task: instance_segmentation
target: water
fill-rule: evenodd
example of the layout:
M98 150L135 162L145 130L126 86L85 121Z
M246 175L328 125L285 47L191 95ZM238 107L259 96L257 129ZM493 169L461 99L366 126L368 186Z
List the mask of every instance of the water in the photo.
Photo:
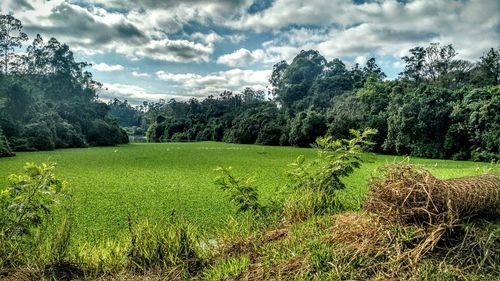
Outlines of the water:
M145 143L147 142L147 138L145 136L137 135L129 135L129 142L132 143Z

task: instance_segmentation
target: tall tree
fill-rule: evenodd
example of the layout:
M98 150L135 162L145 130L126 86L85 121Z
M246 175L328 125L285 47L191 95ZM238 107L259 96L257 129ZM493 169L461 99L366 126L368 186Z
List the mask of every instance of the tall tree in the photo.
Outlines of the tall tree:
M1 53L0 57L3 68L4 75L7 75L9 71L9 65L12 61L11 57L14 56L15 48L19 48L22 46L22 42L28 40L27 34L21 31L23 27L21 21L17 19L10 15L0 15L0 49Z
M376 63L376 59L372 57L367 61L365 66L363 70L364 75L366 78L371 77L379 81L383 80L386 76L386 75Z
M292 113L295 113L294 104L300 101L305 97L306 97L314 81L323 71L326 64L325 58L316 50L310 50L306 51L302 50L293 60L291 64L286 67L281 78L277 84L276 95L277 100L288 110Z
M500 85L500 49L494 50L496 49L491 48L485 55L481 57L479 62L477 71L476 84L485 85Z

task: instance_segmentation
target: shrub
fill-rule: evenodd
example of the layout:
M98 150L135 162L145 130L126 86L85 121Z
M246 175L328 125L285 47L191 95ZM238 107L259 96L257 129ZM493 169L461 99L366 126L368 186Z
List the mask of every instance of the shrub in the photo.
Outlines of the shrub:
M215 183L221 190L226 191L230 193L230 201L237 205L238 212L250 212L253 214L261 214L264 212L264 208L258 201L258 194L257 190L254 186L254 178L249 178L245 179L236 177L232 172L232 167L226 168L219 167L215 170L219 172L223 175L216 178Z
M343 209L341 202L336 199L336 191L340 190L345 188L345 184L340 179L347 176L360 167L362 162L361 155L363 148L373 145L367 138L376 133L375 129L366 129L362 132L355 130L350 130L354 137L350 140L341 139L335 141L332 136L319 137L313 146L317 151L318 155L318 159L314 161L306 163L304 156L299 156L295 162L291 164L291 169L288 174L291 179L291 185L300 195L305 192L306 196L299 196L291 200L296 200L296 203L287 204L289 207L298 206L298 210L285 209L286 213L294 215L291 217L305 219L312 214L319 214L330 211ZM303 213L303 216L296 213Z
M184 132L173 133L171 140L174 142L188 141L189 139L188 133Z
M38 150L51 150L55 149L55 134L44 121L39 123L34 123L24 126L23 136L27 142L26 144L28 148L32 148Z
M5 157L14 156L16 155L12 152L8 142L6 138L3 134L2 130L0 128L0 157Z
M17 175L11 175L8 180L8 186L0 191L0 269L22 263L32 255L37 258L42 243L46 242L44 235L49 231L49 223L57 209L66 207L68 202L67 183L57 178L54 174L55 164L43 164L39 166L29 162L24 168L24 173ZM48 247L58 260L64 256L68 245L69 237L69 225L63 224L63 229L57 232L61 234L57 237L47 237L54 242Z
M55 124L57 138L56 139L56 146L61 148L72 147L84 147L86 144L83 136L76 131L74 127L70 124L66 122L59 123Z
M123 141L123 133L119 127L115 124L111 125L105 121L97 119L98 120L94 120L88 134L88 142L93 145L102 146L110 146L122 143Z

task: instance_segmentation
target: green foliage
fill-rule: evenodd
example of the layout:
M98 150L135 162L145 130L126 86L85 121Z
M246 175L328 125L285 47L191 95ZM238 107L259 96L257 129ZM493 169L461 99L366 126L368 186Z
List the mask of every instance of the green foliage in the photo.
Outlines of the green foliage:
M54 174L55 164L43 164L39 167L33 163L27 163L24 168L24 173L19 175L11 175L9 178L9 183L8 187L2 190L1 195L2 212L0 224L1 229L9 236L24 235L29 235L33 227L39 226L50 213L53 206L57 204L63 204L62 200L67 198L66 190L67 188L67 183L58 179Z
M448 131L445 145L452 157L460 159L466 159L471 158L476 161L498 161L500 158L500 114L500 86L486 87L488 88L477 89L467 92L462 100L456 101L453 105L453 109L451 116L453 122Z
M245 269L250 265L250 261L247 255L242 257L230 257L223 261L217 264L212 266L204 271L203 276L205 280L214 280L212 281L220 280L237 279Z
M293 59L292 63L285 68L282 75L278 75L274 74L273 77L278 76L280 77L279 82L277 82L276 97L281 104L287 109L291 111L295 111L294 106L295 103L301 100L306 96L314 81L323 71L326 64L326 61L324 57L320 55L318 51L312 50L305 51L303 50ZM281 72L283 68L277 67L275 71Z
M366 129L362 132L351 129L354 138L349 140L342 139L336 140L329 136L318 138L314 146L319 157L313 161L305 163L305 156L299 156L295 162L291 164L291 168L288 174L291 178L292 186L297 192L297 195L292 197L289 202L285 203L284 212L289 221L303 220L313 216L322 214L326 212L337 211L343 209L342 203L338 198L336 192L345 188L347 186L340 180L353 173L355 169L358 169L363 161L361 157L363 148L374 144L366 140L377 131L373 129Z
M128 137L126 137L126 133L117 126L109 123L103 120L96 119L92 122L88 132L88 141L91 145L102 146L109 146L124 143L128 143Z
M144 106L138 106L134 107L129 104L127 100L121 101L115 98L113 101L108 102L109 110L108 115L112 117L117 119L120 126L125 127L137 127L142 125L142 121Z
M185 132L178 132L173 134L171 139L173 142L177 142L188 141L190 140L189 135Z
M65 258L69 244L71 228L71 220L65 219L61 222L60 228L56 230L54 235L50 233L54 230L49 226L54 224L53 218L58 210L68 213L69 201L70 197L67 191L67 183L58 179L54 174L55 164L43 164L39 166L29 162L24 168L24 173L18 175L14 174L9 177L8 186L0 192L0 245L0 268L9 267L22 262L29 256L48 256L51 262L59 262Z
M85 62L77 62L68 46L59 42L54 37L45 42L41 36L37 35L32 44L27 47L25 52L16 52L15 49L21 47L21 41L27 40L27 35L21 32L22 26L20 21L9 15L0 15L0 50L0 61L4 75L1 75L0 92L0 127L3 131L13 150L51 150L55 148L76 147L85 147L88 143L96 145L112 145L127 142L126 138L118 125L111 120L105 119L109 109L105 104L97 102L98 93L102 85L94 80L91 73L84 69L90 65Z
M21 21L15 18L11 15L0 15L0 62L2 66L2 71L6 76L12 69L16 70L16 63L13 55L15 48L19 48L22 46L22 42L28 40L27 34L21 31L23 27Z
M290 144L295 146L306 147L310 146L318 137L324 135L327 129L326 122L326 118L321 114L311 110L298 113L290 122L289 141Z
M500 85L500 48L495 50L496 49L491 48L486 54L481 57L479 62L474 72L475 76L473 79L473 83L478 86L484 87L485 86L496 86Z
M196 270L202 261L202 251L200 247L200 239L195 228L188 224L176 221L170 222L167 221L153 222L148 219L136 224L130 221L130 236L131 242L127 257L130 263L128 267L145 272L152 269L164 269L170 267L181 267L188 273Z
M281 129L282 125L279 114L278 109L270 104L260 103L256 103L250 107L250 105L239 113L233 120L232 123L231 128L228 128L225 132L224 140L228 142L248 144L252 144L256 143L261 144L279 144L279 138L281 134Z
M343 139L335 139L331 136L319 137L313 147L317 150L318 155L318 159L307 163L304 156L299 156L296 161L292 164L289 174L293 180L293 188L300 190L323 190L329 193L345 188L345 184L341 182L341 178L347 176L361 166L362 161L361 157L363 148L374 144L366 139L375 134L376 130L367 128L362 132L355 130L350 130L354 138L349 140Z
M498 83L498 50L490 49L477 63L456 59L457 54L452 46L433 43L428 46L411 48L409 55L402 58L405 68L398 79L389 82L374 58L370 58L363 67L357 64L350 68L338 58L328 61L315 50L301 51L290 64L282 61L273 66L273 72L270 79L272 100L265 100L262 92L246 89L241 93L224 92L200 101L179 102L174 100L151 103L139 110L146 110L145 119L149 125L148 140L155 142L171 140L174 134L181 133L190 140L209 140L248 144L287 145L306 147L313 143L317 137L329 134L336 138L349 138L349 129L375 128L378 132L372 139L375 143L371 150L378 152L436 158L472 159L480 161L489 161L497 159L499 138L495 133L496 116L486 113L489 117L480 120L481 124L465 124L477 119L468 117L474 111L488 103L488 112L495 112L495 95L484 94L476 109L471 109L468 100L476 91L487 92Z
M1 129L0 130L0 157L6 157L13 156L16 154L12 153L12 152L8 142Z
M215 183L221 190L225 191L230 193L230 201L234 203L237 207L238 212L249 212L256 215L260 214L264 211L264 207L258 202L258 193L256 187L254 186L255 182L253 178L242 179L235 176L232 172L232 167L226 168L219 167L215 170L223 175L216 178Z
M458 93L441 88L430 87L424 86L403 94L393 96L389 106L388 105L387 135L383 146L385 150L405 155L412 155L420 157L439 158L443 158L447 156L445 148L445 138L447 131L451 124L452 102L458 99Z

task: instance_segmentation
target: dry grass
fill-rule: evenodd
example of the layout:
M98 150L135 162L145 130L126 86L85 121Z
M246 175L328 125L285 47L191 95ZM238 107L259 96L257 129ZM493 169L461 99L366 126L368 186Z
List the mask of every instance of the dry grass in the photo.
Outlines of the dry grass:
M483 217L499 215L500 209L500 177L493 175L485 175L445 180L441 180L433 176L429 171L406 164L398 164L384 167L382 171L385 176L371 179L368 199L364 206L365 210L380 214L395 222L432 226L443 224L451 226L466 218L479 215Z
M500 211L500 177L493 175L485 175L445 180L441 180L433 176L429 171L406 164L389 165L384 168L382 177L372 179L368 198L363 208L369 214L341 214L334 217L334 228L332 239L345 245L346 249L354 254L352 260L361 255L369 256L372 260L371 271L376 272L399 272L414 268L424 259L439 257L463 268L471 268L476 271L486 267L492 270L499 270L500 256L498 249L500 245L500 231L495 223L488 223L487 219L496 218ZM475 222L471 228L465 226L472 218ZM483 225L494 226L483 230ZM377 263L377 259L385 261Z

